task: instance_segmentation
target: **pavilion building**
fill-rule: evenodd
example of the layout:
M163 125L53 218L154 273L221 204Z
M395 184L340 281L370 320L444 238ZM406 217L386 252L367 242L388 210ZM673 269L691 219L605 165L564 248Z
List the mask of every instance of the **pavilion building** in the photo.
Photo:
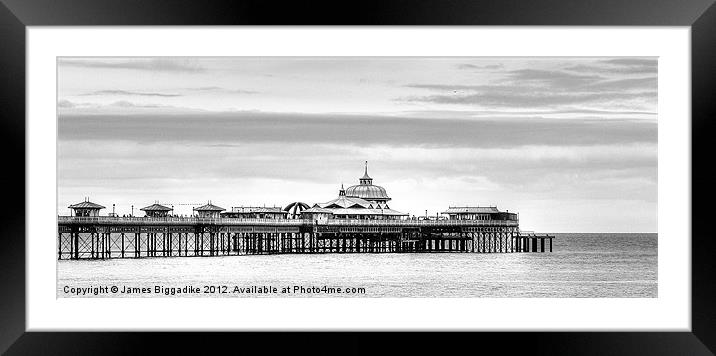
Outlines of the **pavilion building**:
M148 206L140 209L140 210L145 212L145 217L158 218L167 217L173 209L157 203Z
M86 197L85 201L75 204L69 206L69 208L73 210L74 216L81 217L95 217L99 216L99 212L101 209L105 209L105 207L101 205L90 202Z
M232 207L231 211L220 213L220 217L233 218L242 218L265 219L285 219L289 213L285 211L280 207Z
M227 210L212 204L209 200L207 204L199 207L193 208L194 211L196 211L198 216L202 218L220 218L220 212Z
M516 213L509 213L509 211L504 212L499 210L496 206L489 206L485 207L477 206L464 206L460 207L456 206L450 206L447 211L442 212L442 214L447 215L450 220L518 220L518 217Z
M373 184L373 179L367 174L367 161L363 177L359 178L359 184L344 189L342 184L337 198L327 202L315 204L312 208L301 213L326 215L329 210L331 218L344 219L403 219L409 215L392 209L391 209L387 202L392 199L388 197L385 188ZM315 208L320 208L320 210L312 210Z
M329 219L333 219L333 210L314 206L314 207L302 211L301 215L301 219L305 219L318 222L319 223L325 223Z

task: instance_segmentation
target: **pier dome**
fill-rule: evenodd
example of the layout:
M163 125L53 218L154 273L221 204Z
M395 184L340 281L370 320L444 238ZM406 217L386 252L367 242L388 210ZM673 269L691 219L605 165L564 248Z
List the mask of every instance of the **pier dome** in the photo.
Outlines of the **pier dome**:
M352 186L345 189L345 196L359 198L369 201L380 202L385 202L390 200L384 187L373 185L372 178L368 175L367 168L367 161L366 163L364 176L359 179L359 185Z
M311 207L307 204L302 202L294 202L289 204L282 210L288 212L288 217L294 219L299 218L302 212L310 208Z

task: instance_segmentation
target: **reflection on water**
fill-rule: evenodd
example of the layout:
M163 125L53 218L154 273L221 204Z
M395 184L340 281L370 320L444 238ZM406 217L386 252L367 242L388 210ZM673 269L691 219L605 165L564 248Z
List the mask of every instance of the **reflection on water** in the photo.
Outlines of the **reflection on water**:
M152 289L157 285L167 287L202 286L207 285L245 288L266 286L280 289L287 286L365 288L365 293L351 294L292 294L204 293L189 295L193 297L452 297L657 297L657 234L557 234L553 253L477 254L469 253L373 254L280 255L170 258L119 259L100 261L58 261L58 297L73 297L64 291L66 287L123 286ZM140 294L100 293L100 297L167 297L161 293Z

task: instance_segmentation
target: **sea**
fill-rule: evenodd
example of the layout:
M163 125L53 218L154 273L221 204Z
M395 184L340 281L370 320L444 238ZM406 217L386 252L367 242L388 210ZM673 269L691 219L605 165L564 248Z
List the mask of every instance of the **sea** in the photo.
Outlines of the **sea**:
M553 252L537 253L382 253L254 255L211 257L187 257L96 260L57 261L57 298L120 297L140 298L155 297L271 297L276 298L307 297L374 298L393 297L422 298L427 297L450 298L480 297L491 298L656 298L658 290L657 261L657 233L554 233Z

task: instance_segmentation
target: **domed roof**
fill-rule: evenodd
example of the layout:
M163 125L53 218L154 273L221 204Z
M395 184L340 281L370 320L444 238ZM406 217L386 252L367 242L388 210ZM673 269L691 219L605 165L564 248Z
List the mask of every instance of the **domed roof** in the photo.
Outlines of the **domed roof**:
M381 186L373 185L372 181L373 179L368 175L367 168L367 162L366 160L365 173L359 180L360 185L355 185L345 189L345 197L354 197L364 199L369 201L376 200L385 201L390 200L385 189Z
M288 212L306 210L304 209L308 209L311 207L307 204L302 202L295 202L288 204L283 210Z
M352 186L346 189L345 193L347 197L355 197L367 200L390 200L384 187L373 185L361 184Z
M308 209L311 207L307 204L302 202L293 202L286 206L283 210L287 212L291 217L295 217L299 216L302 212L303 211Z

